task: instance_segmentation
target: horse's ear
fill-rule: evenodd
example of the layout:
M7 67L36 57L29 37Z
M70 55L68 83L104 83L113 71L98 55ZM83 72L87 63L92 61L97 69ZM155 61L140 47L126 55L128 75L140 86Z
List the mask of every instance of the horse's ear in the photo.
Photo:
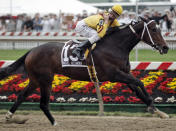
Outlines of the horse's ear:
M149 21L145 18L141 16L139 16L140 19L145 22L147 22Z

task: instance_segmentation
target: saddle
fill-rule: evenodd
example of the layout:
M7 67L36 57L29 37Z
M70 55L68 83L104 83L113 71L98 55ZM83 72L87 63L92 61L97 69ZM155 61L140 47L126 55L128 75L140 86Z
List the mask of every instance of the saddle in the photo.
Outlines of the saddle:
M95 48L96 44L94 44L93 43L92 48L87 49L85 52L84 57L85 55L85 60L80 60L73 54L72 53L72 52L81 42L77 40L71 40L67 42L66 42L62 50L61 57L62 67L87 67L88 64L90 60L88 60L92 58L90 58L91 56L91 51Z

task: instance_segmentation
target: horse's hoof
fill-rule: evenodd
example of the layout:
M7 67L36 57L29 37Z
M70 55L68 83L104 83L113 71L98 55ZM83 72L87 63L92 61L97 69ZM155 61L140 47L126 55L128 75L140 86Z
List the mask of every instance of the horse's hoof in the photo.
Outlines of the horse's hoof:
M21 119L17 117L13 118L5 121L7 122L5 123L12 123L21 124L25 124L28 119Z
M55 122L54 121L53 126L56 126L57 124L57 122Z
M155 110L157 111L153 112L159 116L159 117L163 119L167 119L170 118L169 115L163 112L158 109Z
M13 113L12 114L9 110L6 114L6 115L5 117L7 122L9 120L12 119Z
M25 124L28 119L24 119L14 118L14 122L18 124Z

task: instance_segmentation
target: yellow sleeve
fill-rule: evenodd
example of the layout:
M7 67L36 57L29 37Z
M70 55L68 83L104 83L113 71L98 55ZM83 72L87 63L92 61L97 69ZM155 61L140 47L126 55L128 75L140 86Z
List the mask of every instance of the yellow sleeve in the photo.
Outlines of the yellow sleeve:
M98 24L97 27L97 32L100 38L101 37L102 38L106 33L107 27L108 29L108 24L106 24L104 23L104 19L100 19Z
M120 26L119 22L115 19L112 24L111 27Z

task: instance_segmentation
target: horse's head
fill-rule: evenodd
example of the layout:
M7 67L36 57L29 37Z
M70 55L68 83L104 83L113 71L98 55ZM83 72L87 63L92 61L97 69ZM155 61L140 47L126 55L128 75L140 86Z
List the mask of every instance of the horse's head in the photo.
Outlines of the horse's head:
M140 17L142 21L144 26L143 27L143 28L142 32L140 36L142 41L143 41L149 45L156 49L161 53L159 54L165 54L167 53L169 48L166 43L163 37L162 37L160 28L158 28L156 22L153 20L149 20L142 17Z

